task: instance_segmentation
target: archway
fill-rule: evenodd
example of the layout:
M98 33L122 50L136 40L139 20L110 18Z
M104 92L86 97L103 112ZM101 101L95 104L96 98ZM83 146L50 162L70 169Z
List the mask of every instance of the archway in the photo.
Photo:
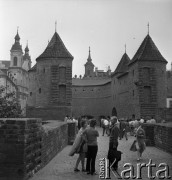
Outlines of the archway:
M113 107L112 112L112 116L117 116L117 112L115 107Z

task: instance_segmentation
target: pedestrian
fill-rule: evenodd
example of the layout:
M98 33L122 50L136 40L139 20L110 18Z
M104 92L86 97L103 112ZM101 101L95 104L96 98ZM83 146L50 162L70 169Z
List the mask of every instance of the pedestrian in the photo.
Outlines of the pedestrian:
M105 131L108 136L109 123L110 122L106 119L103 119L103 127L102 125L103 129L103 133L102 136L104 136L104 132L105 134Z
M110 164L112 164L114 161L115 160L111 158L112 153L113 154L116 160L114 164L113 163L112 167L116 172L118 168L118 163L120 159L120 157L118 157L119 151L117 151L118 144L119 130L117 123L117 118L116 116L112 116L111 119L111 130L109 142L109 147L108 156Z
M96 124L96 120L95 119L91 119L90 123L90 127L85 130L85 132L87 140L88 149L87 154L87 159L86 168L87 174L91 174L92 175L96 174L95 169L95 162L98 150L98 147L97 138L99 135L98 131L95 128Z
M142 124L143 123L139 122L139 125L136 131L136 137L137 145L136 143L137 153L137 159L139 162L140 158L141 160L142 154L144 151L146 147L145 140L145 132L142 128Z
M82 139L81 140L81 144L79 148L80 149L76 151L80 154L79 155L78 158L76 162L76 164L74 170L76 172L80 171L78 168L79 163L81 162L82 170L82 172L86 172L85 167L85 152L86 154L84 147L86 145L87 139L86 141L86 137L84 133L84 132L87 126L87 122L86 120L82 120L80 124L81 124L81 127L78 133L79 137L80 135Z
M126 126L127 126L127 122L124 121L126 120L121 119L120 122L119 128L120 126L119 130L120 128L120 141L123 137L124 135L127 141L128 140Z

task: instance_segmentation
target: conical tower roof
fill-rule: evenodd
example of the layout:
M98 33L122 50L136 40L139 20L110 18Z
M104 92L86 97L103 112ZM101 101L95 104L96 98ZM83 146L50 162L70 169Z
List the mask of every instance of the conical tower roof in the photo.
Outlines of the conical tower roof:
M122 57L119 63L114 72L114 74L121 73L123 73L127 71L128 69L128 65L130 61L130 59L128 55L125 53L127 52L125 52Z
M136 53L132 59L130 63L131 64L137 61L158 61L167 63L167 62L163 56L162 56L152 39L149 34L148 34L143 41Z
M64 44L57 32L55 32L51 40L48 45L44 51L36 60L41 60L43 58L68 58L73 59L73 57L67 49Z

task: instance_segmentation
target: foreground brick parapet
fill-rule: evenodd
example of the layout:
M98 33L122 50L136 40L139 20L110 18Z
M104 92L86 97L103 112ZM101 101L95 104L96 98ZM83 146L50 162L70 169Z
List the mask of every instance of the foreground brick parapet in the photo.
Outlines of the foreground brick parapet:
M9 119L5 118L0 120L0 179L5 180L23 180L27 179L44 166L60 151L68 144L68 124L63 122L55 121L48 121L42 125L42 120L38 118L11 118Z

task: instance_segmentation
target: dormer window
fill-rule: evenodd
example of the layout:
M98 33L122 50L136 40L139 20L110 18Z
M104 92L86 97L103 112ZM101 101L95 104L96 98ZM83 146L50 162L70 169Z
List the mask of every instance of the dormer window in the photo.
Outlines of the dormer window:
M13 66L17 66L17 57L14 57Z

